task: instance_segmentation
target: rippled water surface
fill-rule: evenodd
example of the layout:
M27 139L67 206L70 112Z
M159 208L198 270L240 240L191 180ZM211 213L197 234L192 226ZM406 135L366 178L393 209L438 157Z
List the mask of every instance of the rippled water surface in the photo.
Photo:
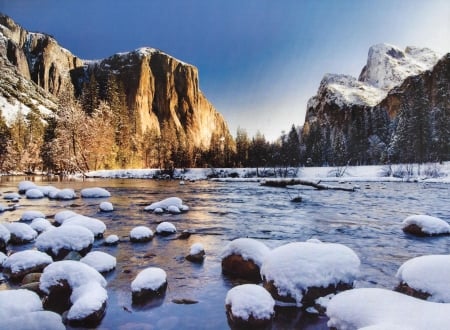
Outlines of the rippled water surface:
M353 249L360 257L362 265L357 287L382 287L391 289L396 285L395 274L399 266L410 258L426 254L447 254L450 249L449 237L415 238L401 232L401 222L407 215L423 213L450 220L450 201L449 186L444 184L398 183L359 183L361 189L354 192L332 191L320 191L304 188L286 189L263 187L256 183L187 182L184 186L175 181L161 181L128 179L50 182L44 182L37 178L38 184L72 188L78 191L86 187L104 187L113 195L108 200L114 204L115 211L111 213L98 213L98 204L106 199L78 199L66 202L22 199L17 210L0 214L0 220L18 220L24 210L39 210L50 216L65 208L100 219L108 226L105 235L116 234L124 240L116 247L104 247L101 240L96 241L93 250L100 250L115 255L118 263L117 268L105 276L108 281L108 303L106 315L98 329L228 329L223 300L227 292L235 283L221 274L220 255L222 249L231 240L242 236L261 240L272 248L286 243L316 238L326 242L342 243ZM149 266L159 266L167 272L169 287L164 299L145 306L134 306L131 301L130 284L138 272ZM137 225L146 225L153 229L162 221L171 221L179 231L188 230L194 233L186 240L176 240L172 237L156 237L149 243L133 244L127 241L130 230ZM295 310L277 314L273 329L326 329L326 318L311 317ZM146 205L170 196L180 197L191 210L185 214L156 216L142 211ZM207 257L202 265L192 264L184 259L191 245L196 242L203 243ZM0 192L17 191L17 183L25 178L1 177ZM196 300L196 304L175 304L174 299ZM289 198L302 194L303 203L291 203ZM14 250L28 249L33 244L19 247L13 246ZM7 289L10 285L4 282L0 289Z

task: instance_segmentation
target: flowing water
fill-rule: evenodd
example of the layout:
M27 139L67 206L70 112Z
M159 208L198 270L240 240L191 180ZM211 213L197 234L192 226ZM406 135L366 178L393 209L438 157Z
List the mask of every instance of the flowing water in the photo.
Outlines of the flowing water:
M401 221L410 214L427 214L450 220L450 201L449 186L445 184L399 183L380 183L360 184L360 189L354 192L328 190L322 191L304 188L281 189L260 186L256 183L226 183L206 181L191 182L181 185L175 181L162 181L127 179L50 182L35 178L40 185L51 184L59 188L68 187L78 190L88 187L104 187L113 195L108 200L114 204L115 211L111 213L99 213L98 206L103 199L77 199L73 201L21 200L16 211L0 214L0 220L18 220L23 210L39 210L50 216L65 208L104 221L107 227L105 235L116 234L123 240L117 247L104 247L101 240L97 240L92 250L106 251L117 258L117 268L106 275L108 295L107 312L98 329L228 329L224 303L227 291L238 283L221 274L220 252L228 242L238 237L248 237L260 240L272 248L291 242L317 238L323 241L345 244L356 252L361 260L361 275L355 287L381 287L391 289L397 284L395 274L399 266L408 259L425 254L447 254L450 250L449 237L415 238L401 232ZM167 272L169 285L165 298L143 306L132 305L130 284L139 271L150 266L161 267ZM141 224L153 229L162 221L171 221L179 231L188 230L194 233L186 240L176 240L174 236L156 237L149 243L131 243L127 240L130 229ZM314 316L292 309L276 313L273 329L326 329L327 318ZM180 197L190 208L189 212L177 215L156 215L142 211L146 205L172 196ZM184 259L192 244L197 242L202 243L207 254L203 264L193 264ZM1 177L0 192L17 191L17 183L25 178ZM195 300L196 304L178 304L172 301L179 299ZM31 248L33 244L9 247L16 251ZM302 203L293 203L289 200L299 194L303 197ZM11 284L3 283L0 289L9 289Z

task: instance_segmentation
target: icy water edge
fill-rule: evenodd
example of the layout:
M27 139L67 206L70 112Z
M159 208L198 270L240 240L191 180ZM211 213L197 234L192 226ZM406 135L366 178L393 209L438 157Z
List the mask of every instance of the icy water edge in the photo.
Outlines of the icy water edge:
M39 210L50 216L63 209L67 209L103 220L108 228L104 235L117 234L123 241L116 247L104 247L101 240L97 240L93 249L109 253L117 258L117 268L104 276L108 282L108 302L106 314L98 329L228 329L224 305L226 292L238 283L221 274L220 253L228 242L238 237L248 237L260 240L272 248L291 242L317 238L323 241L345 244L354 250L362 260L361 275L355 287L381 287L391 289L397 284L395 274L399 266L408 259L425 254L447 254L450 246L449 237L417 238L404 234L401 230L401 221L410 214L427 214L448 220L450 216L450 197L448 184L398 183L358 183L361 188L355 192L321 191L303 188L287 190L260 186L256 183L226 183L206 181L191 182L181 185L176 181L163 181L128 179L95 179L84 181L45 182L35 177L37 185L51 184L59 188L72 188L78 191L87 187L102 187L108 189L113 196L107 200L113 203L115 211L111 213L98 213L98 204L106 199L78 199L66 202L22 199L16 211L0 214L0 220L18 220L24 210ZM139 271L150 266L162 267L167 273L169 286L164 299L145 306L134 306L131 301L130 284ZM156 237L149 243L133 244L127 241L130 230L137 225L148 225L153 231L161 221L171 221L179 231L188 230L193 233L187 240L176 240L172 237ZM326 329L326 318L311 316L296 310L277 313L272 329ZM178 215L156 215L142 211L146 205L170 196L180 197L190 208L189 212ZM184 259L191 245L196 242L203 243L207 257L202 265L190 263ZM18 177L1 177L0 192L17 191ZM303 197L303 203L291 203L290 198L299 194ZM173 300L192 299L196 304L177 304ZM32 248L33 244L11 247L16 251ZM9 289L9 283L2 283L0 289Z

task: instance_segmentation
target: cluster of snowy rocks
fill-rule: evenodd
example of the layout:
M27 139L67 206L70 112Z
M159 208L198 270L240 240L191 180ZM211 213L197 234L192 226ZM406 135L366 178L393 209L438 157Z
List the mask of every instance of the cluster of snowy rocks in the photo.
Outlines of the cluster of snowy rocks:
M275 315L275 307L295 306L304 309L306 313L325 314L329 317L328 326L333 329L446 329L450 321L450 255L426 255L410 259L400 266L396 274L398 285L393 290L378 288L352 288L359 277L360 260L353 250L341 244L322 242L316 239L311 239L305 242L293 242L271 249L261 242L250 238L239 238L230 242L224 249L221 256L223 274L252 283L234 286L228 293L225 299L225 308L229 324L233 328L260 328L269 327ZM423 226L427 225L433 228L434 219L427 216L416 216L405 219L405 227L413 219L419 218Z
M65 329L65 323L71 326L96 327L105 315L108 296L106 288L107 282L102 274L109 272L116 268L116 257L101 251L91 251L96 240L102 239L107 227L103 221L65 209L54 214L52 223L41 211L25 210L17 221L9 222L0 222L0 270L5 278L15 285L20 285L20 289L0 291L0 329ZM130 285L133 301L137 303L158 297L163 296L167 287L167 276L164 270L156 267L149 267L139 273ZM18 203L23 196L33 199L37 198L68 199L77 198L74 189L59 189L48 186L43 187L28 181L19 182L19 193L6 193L2 196L11 203ZM166 211L175 213L189 210L179 198L173 197L151 204ZM153 231L145 226L137 226L130 231L129 242L145 242L153 238ZM104 188L87 188L80 191L81 198L107 198L112 195ZM202 262L205 254L203 246L197 242L191 248L186 258L194 262ZM156 234L164 236L175 234L177 230L173 224L165 221L158 224L155 230ZM103 245L115 245L121 242L117 235L111 234L103 240ZM114 208L110 202L103 201L98 205L101 211L113 212ZM23 244L34 244L29 250L14 251L14 246Z

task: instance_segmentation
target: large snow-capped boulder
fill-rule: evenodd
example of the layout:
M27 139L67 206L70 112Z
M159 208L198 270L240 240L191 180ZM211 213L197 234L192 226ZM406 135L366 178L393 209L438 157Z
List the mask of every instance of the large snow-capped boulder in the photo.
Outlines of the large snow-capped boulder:
M15 290L4 290L0 291L0 328L3 329L26 330L36 330L40 329L57 330L64 330L66 328L62 322L61 316L53 312L43 310L42 303L39 296L35 293L29 290L21 289Z
M132 295L132 299L134 303L139 303L151 299L158 297L162 297L165 293L167 286L167 277L166 273L163 269L156 267L148 267L140 272L132 282L131 285Z
M56 213L54 217L55 222L60 225L64 223L64 221L71 217L78 215L79 214L75 212L70 210L64 210Z
M54 228L54 227L47 219L41 218L34 218L30 224L30 227L36 231L36 232L41 233L47 230Z
M228 243L221 254L222 273L226 275L240 278L256 282L260 282L261 280L260 269L264 259L269 254L270 250L266 245L254 239L248 238L238 238Z
M267 327L270 323L275 313L274 308L275 302L270 293L262 287L255 284L245 284L236 286L228 291L225 301L226 312L229 324L233 328L245 328L251 329L256 328L258 329Z
M40 190L36 188L31 188L33 189L28 189L25 193L26 198L29 199L40 199L45 197L41 190Z
M400 283L395 290L415 297L441 303L450 303L450 255L427 255L414 258L407 261L398 269L396 276Z
M74 190L74 189L69 188L65 188L63 189L56 189L52 190L49 192L48 196L50 199L61 200L72 200L77 198L76 194Z
M450 234L450 225L445 221L439 218L426 215L411 215L404 219L402 223L402 229L404 232L419 236L447 235Z
M23 212L20 218L20 221L27 222L31 221L36 218L46 218L45 214L43 212L39 211L28 210L28 211Z
M317 298L333 293L351 288L355 279L359 274L360 260L353 250L343 245L334 243L324 243L320 242L297 242L286 244L272 250L263 261L261 272L264 287L269 291L276 300L301 306L312 306Z
M44 307L49 310L55 311L61 313L68 310L67 319L70 325L81 326L94 326L98 324L104 316L106 307L107 295L105 288L107 283L103 276L93 268L83 263L76 261L66 260L52 263L44 269L43 273L40 279L40 289L47 295L44 301Z
M162 213L157 210L162 210L166 212L177 214L178 213L185 212L189 210L188 206L184 205L181 199L177 197L170 197L161 201L153 203L149 205L144 208L145 211L149 211L157 213Z
M94 239L93 233L89 230L83 227L75 225L65 225L43 232L37 239L35 243L37 249L46 253L53 257L54 260L61 260L70 253L68 252L75 251L82 255L86 255L91 250Z
M139 243L142 242L147 242L153 239L153 231L149 228L145 226L138 226L133 228L130 232L130 241Z
M111 197L111 193L107 190L103 188L97 187L93 187L95 188L85 188L81 190L80 194L82 198L106 198Z
M14 280L20 280L27 274L31 273L40 272L48 265L53 262L52 258L47 254L39 251L33 250L26 250L17 252L9 256L3 263L3 273L7 276Z
M108 272L112 270L116 267L116 258L110 254L100 251L91 251L87 255L80 259L80 262L87 264L101 273Z
M29 181L24 180L26 181L23 181L19 182L18 187L19 194L25 194L26 191L30 189L37 189L37 185L33 182Z
M6 252L6 247L10 239L11 235L9 230L1 223L0 224L0 251Z
M20 194L11 192L9 193L7 193L3 194L3 199L13 201L17 201L22 198L21 197Z
M106 226L103 221L102 221L98 219L85 216L78 214L75 215L70 217L64 220L64 221L61 226L63 226L70 225L68 226L76 225L84 227L91 231L94 235L95 238L98 238L103 237L103 233L105 232L106 228Z
M4 226L9 230L10 234L10 243L13 244L25 244L33 241L37 236L37 232L31 228L28 224L17 222L14 222L10 223L4 223Z
M327 307L326 313L329 318L328 327L339 330L358 329L362 329L395 330L399 329L406 330L425 330L429 329L438 330L447 330L450 323L450 304L443 304L425 301L408 296L400 293L378 288L361 288L346 291L338 294L332 298Z
M165 236L166 236L177 233L176 232L176 227L170 222L161 222L156 228L156 232L158 235Z

